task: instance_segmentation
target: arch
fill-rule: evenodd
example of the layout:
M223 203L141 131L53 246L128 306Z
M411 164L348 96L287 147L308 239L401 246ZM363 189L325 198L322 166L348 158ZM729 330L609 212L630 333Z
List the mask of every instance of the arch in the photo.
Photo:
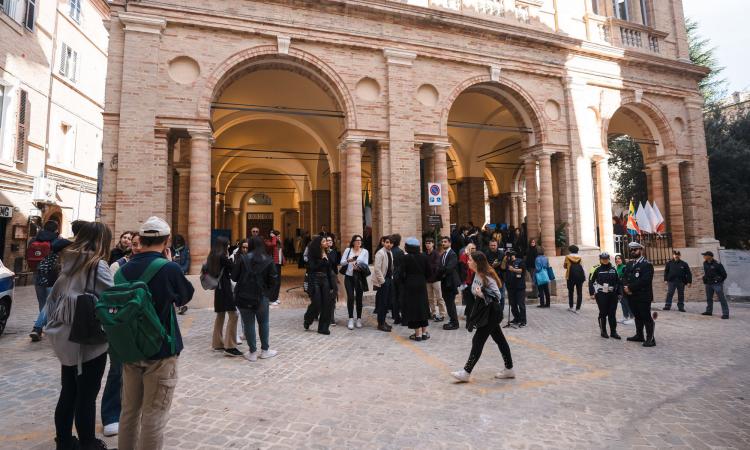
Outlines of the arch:
M306 170L307 176L305 180L299 180L294 178L283 172L259 163L249 163L236 167L238 172L242 171L242 172L256 169L266 171L270 173L275 173L286 176L284 178L280 178L280 180L291 182L295 187L300 198L304 197L305 182L309 179L309 174ZM232 184L241 173L231 174L232 176L222 184L220 184L218 175L217 177L216 188L217 191L230 189ZM296 170L305 170L304 166L298 163Z
M451 109L456 99L464 92L472 88L482 88L489 89L502 96L514 117L519 116L523 118L522 122L534 131L534 144L547 141L546 125L542 118L544 117L528 93L516 83L504 78L499 81L493 81L488 73L469 78L458 84L446 98L443 102L440 123L440 135L448 135L448 120Z
M637 100L634 94L629 94L621 98L619 105L614 105L601 113L602 132L601 136L602 148L607 149L610 123L615 114L622 109L637 116L647 128L653 139L658 140L658 144L656 147L656 156L663 156L669 154L675 154L677 150L675 144L674 134L669 122L656 104L646 99Z
M280 54L276 45L262 45L240 51L224 60L203 83L202 91L198 103L198 116L210 121L211 113L211 104L232 81L234 76L245 72L247 68L259 62L266 62L273 61L285 66L301 68L316 78L312 78L331 87L331 91L344 112L344 121L348 129L357 129L355 103L345 83L331 67L316 56L303 50L292 47L288 49L288 54Z
M489 190L489 196L499 195L501 192L497 178L495 175L485 164L484 172L485 180L488 184Z

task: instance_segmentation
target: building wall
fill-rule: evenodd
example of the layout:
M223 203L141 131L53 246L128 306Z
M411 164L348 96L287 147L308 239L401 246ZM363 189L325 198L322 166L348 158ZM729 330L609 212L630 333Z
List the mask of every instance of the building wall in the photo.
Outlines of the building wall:
M109 17L109 6L104 0L82 0L79 21L72 19L69 0L37 0L33 31L26 28L0 11L0 83L5 91L0 145L0 204L13 206L13 215L6 229L5 246L0 251L0 257L12 268L16 258L23 257L26 241L12 238L12 225L28 227L29 217L39 217L43 220L55 212L62 215L62 234L70 236L70 222L78 219L95 220L97 174L103 136L102 112L104 105L105 72L107 63L108 37L105 22ZM32 196L33 178L43 176L58 183L52 203L33 202ZM60 73L63 42L77 53L77 69L67 72L68 76ZM21 91L27 92L26 139L19 139L19 116ZM25 150L19 159L15 151L19 145ZM25 9L26 0L18 0L18 4Z

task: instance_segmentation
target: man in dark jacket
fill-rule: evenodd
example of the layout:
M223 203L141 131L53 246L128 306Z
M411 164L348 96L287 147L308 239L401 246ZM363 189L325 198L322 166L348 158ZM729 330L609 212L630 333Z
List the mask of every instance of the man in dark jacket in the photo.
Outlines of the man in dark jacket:
M508 261L505 282L508 293L510 307L513 318L511 323L520 327L525 327L527 324L526 311L526 282L525 280L526 272L524 260L517 255L515 251L507 251Z
M621 281L616 268L610 263L610 256L608 252L602 252L599 257L600 263L591 275L588 282L589 294L596 300L599 310L599 314L598 318L600 329L601 337L608 338L621 339L616 330L617 321L616 314L618 299L622 289ZM610 329L610 333L608 336L606 326L609 321Z
M678 296L678 310L685 313L684 302L684 295L685 285L690 286L692 282L692 274L689 266L686 262L681 260L681 254L679 250L674 250L671 260L666 264L664 274L664 280L667 284L667 295L663 310L670 310L674 294L676 289Z
M399 281L398 283L400 270L401 258L404 254L404 251L400 247L401 240L402 238L400 234L393 234L390 238L392 245L391 251L393 258L394 269L393 278L393 293L391 297L392 301L392 316L394 320L394 325L408 326L406 322L402 322L401 312L403 309L400 300L400 293L401 287Z
M722 306L722 319L729 319L729 311L728 304L724 294L723 285L727 277L727 274L723 265L714 259L714 254L710 251L702 253L704 259L703 268L704 272L703 281L705 286L707 306L706 311L701 315L711 316L713 309L713 295L715 292Z
M489 246L485 254L490 265L493 268L500 279L503 279L501 265L503 258L503 252L501 252L499 248L499 244L496 240L492 240L489 242ZM500 287L500 288L502 292L502 287Z
M441 256L441 263L438 272L438 278L441 283L442 298L445 302L447 311L449 318L449 322L443 325L443 329L448 330L455 330L459 328L459 322L455 302L455 298L458 292L458 288L461 283L458 272L458 255L451 247L451 240L447 235L440 238L443 252Z
M643 342L643 347L651 347L655 346L654 332L655 324L651 314L651 304L653 300L653 291L652 286L654 271L653 266L643 255L643 245L632 241L629 245L631 260L624 270L623 277L624 293L628 298L629 305L635 317L636 335L628 338L627 341L636 342ZM646 332L645 340L643 332L645 326Z

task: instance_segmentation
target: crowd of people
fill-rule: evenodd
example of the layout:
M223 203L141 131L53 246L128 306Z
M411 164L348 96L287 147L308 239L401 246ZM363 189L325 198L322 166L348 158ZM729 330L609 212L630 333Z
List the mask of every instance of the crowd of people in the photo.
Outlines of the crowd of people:
M77 221L72 224L73 239L60 238L58 223L49 221L29 245L34 250L33 267L39 314L29 335L33 343L47 336L61 365L61 390L55 414L57 449L106 449L106 444L95 436L96 403L108 358L109 366L100 410L104 436L118 435L119 449L161 449L171 401L178 378L177 363L183 344L176 315L185 313L195 290L186 275L190 267L190 253L185 237L173 234L165 220L152 216L134 232L123 232L112 249L112 233L104 223ZM301 324L308 331L316 321L318 334L331 334L342 275L349 331L363 328L363 295L373 286L378 330L390 333L395 325L409 328L414 343L430 340L430 322L441 323L446 332L460 329L457 299L460 293L465 328L474 334L465 367L450 374L459 382L468 382L489 337L496 342L505 367L495 376L500 379L515 378L511 349L501 327L507 298L510 314L507 327L527 327L526 297L539 297L538 309L551 307L550 284L557 278L544 251L533 238L527 244L522 230L481 231L469 226L457 229L449 236L404 239L398 234L382 237L372 256L362 235L354 235L340 252L335 245L336 237L325 230L294 250L305 270L304 289L310 299ZM229 357L243 357L250 362L272 358L279 353L270 348L270 305L278 304L285 253L279 231L271 230L265 238L257 227L252 229L249 238L231 245L228 238L217 236L201 272L201 285L213 291L215 316L211 347ZM598 322L601 337L618 339L616 314L618 303L622 308L623 324L635 323L636 334L626 339L650 347L656 346L654 317L652 313L654 267L644 256L644 247L634 242L629 245L629 260L603 252L587 274L578 247L570 245L564 264L569 311L577 314L582 307L584 282L599 309ZM670 310L675 291L678 296L678 311L684 311L684 289L692 283L692 272L676 249L663 274L667 289L664 310ZM712 315L714 294L721 303L723 320L730 316L722 287L727 273L711 252L705 252L703 265L707 307L703 315ZM132 304L142 308L139 314L125 314ZM129 336L125 328L138 331L138 337ZM245 339L250 351L239 350ZM75 422L77 437L71 432ZM260 348L256 339L257 322Z

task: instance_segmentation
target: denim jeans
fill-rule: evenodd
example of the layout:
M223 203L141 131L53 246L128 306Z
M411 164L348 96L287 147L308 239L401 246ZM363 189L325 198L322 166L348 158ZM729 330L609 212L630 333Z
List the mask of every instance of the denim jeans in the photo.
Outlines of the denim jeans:
M47 323L47 319L45 307L47 298L51 291L51 287L46 287L35 285L35 290L39 306L39 311L38 316L34 324L33 328L38 329L42 329Z
M256 329L255 325L256 319L258 324L262 350L269 350L269 300L264 297L261 301L257 309L239 308L245 333L245 337L251 352L253 353L257 352Z
M705 287L706 293L706 297L707 305L706 312L712 313L713 309L713 295L715 292L721 304L722 311L722 315L727 316L729 315L729 310L728 305L723 289L723 281L722 283L708 284Z
M620 303L621 304L623 317L626 319L632 319L634 316L629 306L629 303L627 297L622 295L619 295Z
M103 426L119 422L121 407L122 368L122 363L114 361L110 356L110 365L105 386L102 397L101 404L101 418Z
M684 307L684 294L685 284L681 282L668 282L668 286L667 295L665 303L666 306L671 306L674 294L676 289L678 296L678 307Z

